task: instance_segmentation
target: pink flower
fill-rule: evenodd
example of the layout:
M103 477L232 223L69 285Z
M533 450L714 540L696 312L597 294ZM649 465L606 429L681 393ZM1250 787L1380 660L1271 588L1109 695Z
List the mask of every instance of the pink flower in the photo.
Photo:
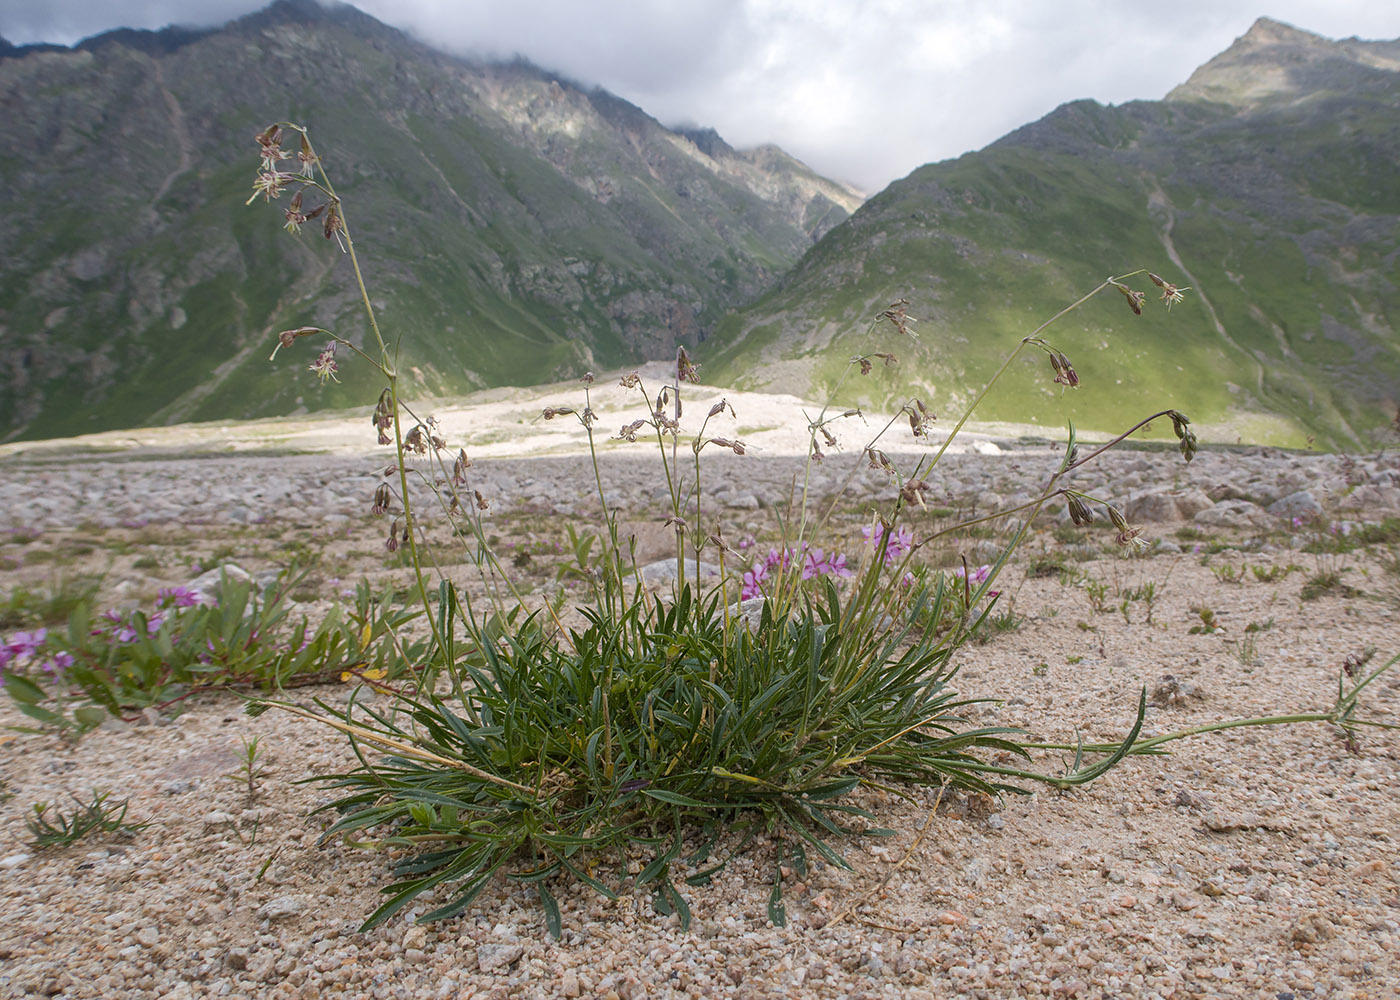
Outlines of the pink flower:
M206 600L201 594L182 586L159 588L158 596L161 607L187 608L204 604Z
M963 578L965 575L970 584L980 584L986 580L990 574L991 566L983 564L973 569L969 570L964 566L958 566L952 571L952 575L958 578Z
M885 550L885 561L888 566L899 560L912 549L914 540L912 531L902 525L891 534ZM862 527L862 533L867 543L878 548L884 537L884 525L877 521L873 526Z
M32 632L22 632L14 634L7 643L0 644L0 665L26 660L43 647L47 638L47 628L42 628Z

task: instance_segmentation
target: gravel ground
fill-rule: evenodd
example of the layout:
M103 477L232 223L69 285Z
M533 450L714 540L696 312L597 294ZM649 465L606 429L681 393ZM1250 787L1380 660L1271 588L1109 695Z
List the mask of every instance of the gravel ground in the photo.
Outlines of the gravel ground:
M761 844L707 885L686 891L696 920L688 932L653 912L647 893L613 901L558 885L564 935L550 940L530 888L498 882L461 918L423 927L411 921L430 901L363 935L355 928L378 903L388 858L335 841L317 842L329 820L310 812L330 794L299 779L352 766L344 739L274 711L250 720L233 698L208 696L169 714L109 723L74 745L33 733L0 735L0 774L9 797L0 807L0 995L8 997L796 997L1128 997L1387 998L1400 995L1400 874L1394 855L1400 828L1400 737L1378 731L1353 754L1326 725L1240 729L1174 744L1171 756L1133 759L1086 789L993 800L943 797L928 789L862 793L862 803L898 836L852 840L853 874L822 866L787 882L787 928L766 920L772 853ZM966 693L999 698L974 721L1020 726L1049 740L1109 739L1127 732L1140 688L1152 698L1146 726L1157 733L1232 718L1328 707L1344 657L1377 647L1375 664L1400 651L1395 582L1376 551L1332 559L1356 592L1304 601L1299 594L1318 558L1292 550L1287 533L1201 561L1175 522L1151 526L1168 543L1149 557L1082 559L1079 581L1024 577L1025 562L1005 582L1022 625L963 651L959 684ZM58 551L75 538L149 531L154 503L180 511L204 547L291 521L335 533L358 531L369 483L362 459L245 458L75 462L29 456L7 462L3 497L12 529ZM1348 466L1335 456L1203 456L1187 479L1163 457L1130 455L1095 481L1124 495L1144 486L1172 490L1278 482L1277 496L1310 489L1329 507L1343 500ZM23 821L31 803L98 788L130 801L129 819L152 824L129 839L83 841L70 848L34 850ZM482 464L481 473L524 516L567 515L578 500L576 458ZM951 461L939 486L951 495L1012 497L1053 458L1031 449ZM747 465L714 499L743 525L758 523L792 472L778 461ZM245 738L259 737L268 763L254 800L229 779ZM143 594L186 567L136 571L128 553L108 573L118 593ZM1363 715L1400 722L1400 670L1372 685ZM640 514L647 498L626 463L610 464L605 485ZM1045 533L1027 546L1027 555L1090 555ZM1218 570L1301 566L1270 582ZM1225 633L1191 634L1203 606L1213 610ZM53 564L19 561L12 578L40 581ZM1144 601L1121 599L1151 582L1158 591L1149 623ZM1363 470L1376 490L1393 488L1380 459ZM1083 580L1105 586L1104 610L1095 610ZM297 693L343 701L344 685ZM1353 506L1346 516L1360 522L1386 514ZM204 500L171 493L192 481ZM0 722L21 720L7 701ZM1237 524L1219 537L1248 538Z

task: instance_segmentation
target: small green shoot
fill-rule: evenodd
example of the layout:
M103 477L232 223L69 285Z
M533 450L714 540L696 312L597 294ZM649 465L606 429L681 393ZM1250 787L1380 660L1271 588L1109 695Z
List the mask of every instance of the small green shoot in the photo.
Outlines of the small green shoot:
M33 816L26 818L26 825L34 836L32 843L35 848L67 847L93 833L129 836L147 827L149 823L127 823L126 816L129 799L108 804L109 793L94 791L90 802L85 802L76 795L71 795L77 807L71 814L65 815L52 803L45 801L33 805Z

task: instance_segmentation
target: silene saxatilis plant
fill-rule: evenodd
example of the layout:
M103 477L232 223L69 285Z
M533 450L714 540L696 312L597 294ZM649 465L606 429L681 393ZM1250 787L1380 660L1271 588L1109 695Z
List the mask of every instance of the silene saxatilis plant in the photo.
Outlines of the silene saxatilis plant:
M903 467L881 444L906 423L916 439L929 438L935 415L912 398L862 446L848 483L866 466L888 474L888 488L869 504L862 556L849 562L832 545L834 503L818 497L811 471L837 443L834 429L859 413L829 404L808 419L809 459L782 522L782 541L764 559L745 554L701 489L707 450L747 453L725 422L735 415L727 402L687 408L700 369L683 347L658 385L629 372L620 381L637 399L636 415L615 437L653 447L675 540L676 582L663 594L647 586L603 486L592 374L582 376L578 400L544 409L544 419L576 419L587 436L598 512L598 551L583 544L585 597L572 607L526 594L493 546L484 516L492 501L473 485L471 459L401 395L398 339L385 340L361 274L353 226L306 129L283 121L257 134L261 163L251 201L281 201L290 232L314 222L346 254L363 301L368 333L363 342L314 326L283 331L273 356L307 338L318 351L308 368L321 380L336 378L340 359L352 354L383 377L372 430L394 456L373 496L372 513L386 522L386 548L405 551L422 611L420 656L397 685L368 681L384 698L351 697L345 707L261 699L250 710L278 708L348 735L359 763L352 771L315 778L338 790L328 835L353 834L357 844L397 849L384 902L364 923L372 928L414 902L421 921L463 913L498 875L532 887L551 933L561 933L558 887L576 882L606 896L649 893L655 913L690 923L685 887L705 883L743 851L759 850L772 862L768 917L784 924L783 872L823 864L846 868L844 840L887 833L849 795L862 786L902 791L918 784L995 795L1089 783L1134 753L1153 753L1170 740L1220 728L1308 721L1331 723L1350 741L1369 721L1355 717L1359 693L1392 664L1341 676L1335 705L1327 712L1237 721L1140 740L1146 696L1125 711L1123 740L1103 745L1030 743L1017 730L970 724L965 710L980 701L955 692L956 654L994 611L999 576L1046 504L1064 504L1075 526L1106 517L1124 548L1146 547L1142 532L1105 499L1075 489L1070 475L1151 421L1170 420L1185 462L1197 452L1188 417L1170 408L1154 413L1094 450L1081 449L1071 427L1063 458L1033 500L951 524L924 514L932 495L928 477L978 406L1021 353L1041 351L1056 384L1079 388L1073 363L1046 335L1053 323L1107 291L1121 294L1136 315L1147 297L1130 282L1145 275L1169 309L1189 290L1148 271L1110 277L1023 337L939 445ZM933 571L919 555L936 538L994 522L1006 526L998 555L985 566ZM872 319L867 340L911 337L913 320L901 299ZM428 531L446 522L445 544L464 546L475 578L451 579ZM884 349L852 358L846 375L867 376L896 358ZM1072 764L1059 774L1035 769L1035 750L1073 750ZM719 577L700 575L707 559Z

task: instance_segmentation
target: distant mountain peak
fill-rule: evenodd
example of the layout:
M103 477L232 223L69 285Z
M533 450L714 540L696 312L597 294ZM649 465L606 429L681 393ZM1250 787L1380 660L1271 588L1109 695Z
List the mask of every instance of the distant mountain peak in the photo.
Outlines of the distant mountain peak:
M1320 44L1325 45L1330 44L1326 38L1269 17L1265 16L1258 18L1246 33L1237 40L1234 45L1244 47L1258 47L1268 45L1285 44L1300 45Z
M1335 41L1267 17L1261 17L1226 50L1199 67L1186 82L1168 93L1167 101L1207 101L1247 108L1278 98L1288 100L1300 94L1333 89L1349 89L1357 85L1357 77L1378 71L1400 72L1400 42L1349 40Z

